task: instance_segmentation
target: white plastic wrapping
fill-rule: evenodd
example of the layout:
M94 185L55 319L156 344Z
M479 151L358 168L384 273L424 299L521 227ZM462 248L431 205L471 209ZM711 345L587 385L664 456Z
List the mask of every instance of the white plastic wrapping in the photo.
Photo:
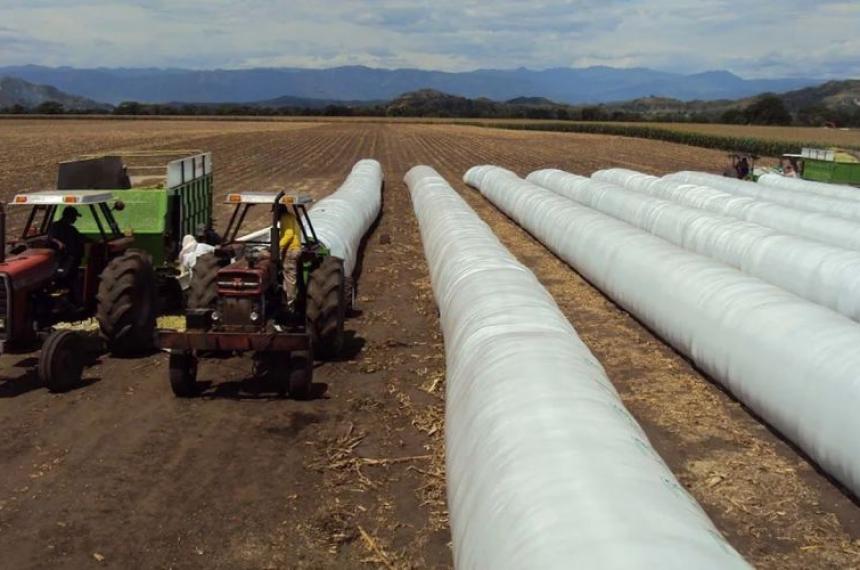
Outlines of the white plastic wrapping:
M191 235L185 235L182 241L182 247L179 254L179 274L177 278L181 288L185 290L189 288L191 283L193 269L199 257L215 251L215 247L205 243L200 243Z
M468 171L465 180L615 301L638 318L800 448L855 494L860 494L860 415L857 411L860 404L860 326L848 318L718 262L683 249L638 229L501 171L481 166Z
M645 230L686 249L723 262L819 304L832 308L856 321L860 320L860 252L845 249L781 233L761 225L703 211L632 191L617 185L567 173L559 170L540 170L529 175L527 179L531 182Z
M418 166L405 175L419 224L444 334L447 365L446 414L447 485L455 565L458 569L521 570L586 569L720 569L749 567L725 541L656 454L638 424L624 408L602 368L534 275L516 260L454 190L431 168Z
M860 224L838 217L791 208L770 202L731 194L705 186L698 186L669 181L630 170L615 168L592 173L593 179L617 184L626 188L678 203L745 220L776 229L784 233L807 238L849 249L860 250Z
M350 174L338 190L317 202L308 212L309 217L319 240L326 245L334 256L344 260L345 275L349 277L353 273L363 238L378 217L381 208L383 176L382 168L375 159L363 159L355 164ZM236 238L239 241L269 241L271 225Z
M344 260L345 275L351 276L355 267L357 255L363 238L379 215L381 206L383 177L382 168L376 160L364 159L356 163L348 177L339 189L316 203L308 213L319 240L328 247L333 255Z
M809 181L797 178L791 178L772 173L762 175L758 179L758 183L769 187L785 189L800 192L807 192L822 196L846 200L860 201L860 188L849 186Z
M860 202L816 195L808 192L801 192L780 188L774 188L752 182L734 179L703 172L684 171L665 176L664 179L685 183L699 184L708 186L731 193L780 204L790 207L809 211L818 212L851 220L856 222L860 221Z

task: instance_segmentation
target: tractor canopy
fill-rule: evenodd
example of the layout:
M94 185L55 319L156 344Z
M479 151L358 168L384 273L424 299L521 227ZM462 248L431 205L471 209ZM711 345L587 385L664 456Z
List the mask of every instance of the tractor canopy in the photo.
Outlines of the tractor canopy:
M272 192L243 192L241 193L231 193L227 195L225 203L230 204L264 204L273 205L279 193ZM313 199L308 195L304 194L285 194L280 198L280 203L286 205L302 205L306 206L313 203Z
M75 206L82 215L84 209L80 206L114 203L114 197L111 192L95 190L50 190L16 195L10 205L41 206Z

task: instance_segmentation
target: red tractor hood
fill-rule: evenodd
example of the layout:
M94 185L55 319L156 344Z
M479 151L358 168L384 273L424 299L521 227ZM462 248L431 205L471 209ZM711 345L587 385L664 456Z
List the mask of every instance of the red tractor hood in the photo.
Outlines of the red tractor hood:
M0 263L0 273L8 276L12 286L16 290L27 289L42 285L53 277L56 271L57 262L54 250L38 248L40 249L29 249L20 254L7 257L5 262Z

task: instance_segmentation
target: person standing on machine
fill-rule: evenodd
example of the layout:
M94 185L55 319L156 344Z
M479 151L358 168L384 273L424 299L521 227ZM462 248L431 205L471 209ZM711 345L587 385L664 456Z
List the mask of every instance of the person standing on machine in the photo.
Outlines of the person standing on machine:
M280 226L280 237L279 247L281 254L283 273L283 292L288 306L292 307L295 303L297 286L298 264L301 251L301 230L297 219L290 207L281 205Z

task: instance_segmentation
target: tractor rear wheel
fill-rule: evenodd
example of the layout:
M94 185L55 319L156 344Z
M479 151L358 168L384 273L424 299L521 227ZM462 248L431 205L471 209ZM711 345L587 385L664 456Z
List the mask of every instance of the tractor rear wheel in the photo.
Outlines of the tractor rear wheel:
M346 288L343 261L333 256L328 256L322 262L310 275L307 289L306 314L311 335L314 355L322 359L329 360L337 357L343 347L344 335L344 323L346 311Z
M139 250L129 250L122 255L111 260L102 274L97 296L98 305L97 316L102 337L106 340L111 353L118 355L131 355L149 351L153 349L157 307L156 299L157 279L149 255Z
M313 363L313 357L309 351L297 351L290 354L289 365L288 390L291 398L298 400L305 400L309 399L312 393Z
M205 309L214 307L217 297L217 273L222 267L220 260L216 255L210 253L198 257L192 271L192 277L189 290L187 305L189 309Z
M41 381L51 392L63 392L80 383L84 366L84 354L85 348L79 333L68 330L60 330L51 332L44 342L38 364L38 374Z
M171 350L169 357L169 378L172 390L175 396L181 398L190 398L198 395L197 370L198 362L196 356L192 353L187 351Z

